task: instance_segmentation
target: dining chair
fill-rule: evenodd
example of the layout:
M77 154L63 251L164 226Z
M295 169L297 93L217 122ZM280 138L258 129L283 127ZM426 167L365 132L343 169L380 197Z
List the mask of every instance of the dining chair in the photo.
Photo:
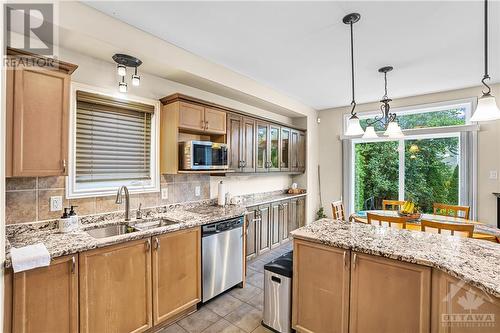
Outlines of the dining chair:
M382 209L385 210L390 210L395 211L400 210L401 206L405 205L405 201L393 200L383 200L382 203ZM386 208L389 206L389 209Z
M473 238L474 225L470 224L460 223L449 223L433 221L425 220L421 220L421 231L428 232L433 232L436 228L438 234L442 234L442 230L450 231L448 232L452 235L455 235L456 232L458 236Z
M440 203L434 203L433 205L433 209L434 215L451 216L465 219L469 220L470 207L468 206L464 206L452 205ZM459 213L463 213L461 217Z
M404 217L392 216L388 216L380 215L372 213L367 213L367 218L368 224L373 224L373 221L378 221L378 225L381 226L386 226L393 227L393 226L398 229L406 229L406 220Z
M342 201L341 200L339 201L335 201L331 203L332 209L332 215L333 219L335 219L345 221L345 211L344 206Z

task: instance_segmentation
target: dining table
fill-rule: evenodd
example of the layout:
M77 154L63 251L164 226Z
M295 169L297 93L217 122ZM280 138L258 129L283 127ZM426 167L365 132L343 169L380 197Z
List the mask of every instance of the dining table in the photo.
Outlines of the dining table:
M406 221L406 229L417 231L421 231L420 220L426 220L444 223L451 223L455 224L457 223L470 224L474 225L473 238L497 242L500 243L500 229L494 226L476 221L458 217L424 213L417 219L410 219ZM385 216L395 217L399 216L398 211L390 210L368 210L366 211L360 211L351 215L350 219L354 220L355 222L368 223L367 217L367 213L370 213Z

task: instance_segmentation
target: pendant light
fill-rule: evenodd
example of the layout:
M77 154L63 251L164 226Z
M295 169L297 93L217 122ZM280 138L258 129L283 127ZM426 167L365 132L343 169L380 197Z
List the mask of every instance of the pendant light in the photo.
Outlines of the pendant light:
M117 70L118 74L121 78L121 80L118 84L119 92L124 93L128 92L128 86L125 80L126 72L126 68L129 67L136 69L134 73L131 77L131 81L133 86L140 86L140 77L138 74L138 67L142 64L141 60L135 57L125 54L114 54L112 58L117 64Z
M488 72L488 1L486 0L484 2L484 59L485 71L481 83L486 87L486 91L483 91L483 95L479 98L476 109L473 115L470 120L474 122L478 122L495 120L500 119L500 111L496 103L495 97L491 93L491 88L485 81L490 79Z
M353 35L353 24L360 20L360 14L356 13L352 13L347 15L343 19L343 23L350 25L350 31L351 53L351 73L352 87L351 116L348 120L347 125L347 129L345 133L346 136L355 136L365 134L360 124L359 118L357 116L355 112L356 103L355 100L355 87L354 64L354 58Z

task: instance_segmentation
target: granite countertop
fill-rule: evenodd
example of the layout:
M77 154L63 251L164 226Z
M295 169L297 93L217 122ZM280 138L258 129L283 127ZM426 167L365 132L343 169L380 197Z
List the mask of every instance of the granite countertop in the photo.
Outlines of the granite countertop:
M452 236L397 229L359 223L344 222L328 219L323 219L291 232L294 238L311 241L331 246L427 266L441 270L496 297L500 297L500 244L486 241Z
M298 197L302 197L307 195L307 193L295 194L288 194L281 191L273 193L262 195L256 195L248 197L243 199L242 203L245 207L249 207L266 204L278 201L295 198Z
M84 231L108 225L124 223L123 214L121 213L86 217L81 219L82 229L69 233L59 233L55 222L11 225L7 230L7 242L5 267L10 267L10 247L21 247L42 242L47 248L52 259L62 256L132 240L136 240L211 223L242 216L246 213L245 207L240 205L231 205L223 207L215 206L211 201L197 204L185 205L175 205L171 207L167 207L157 212L150 212L146 218L139 220L133 220L128 222L131 226L136 222L144 222L162 219L166 219L176 223L167 226L99 239L93 237Z

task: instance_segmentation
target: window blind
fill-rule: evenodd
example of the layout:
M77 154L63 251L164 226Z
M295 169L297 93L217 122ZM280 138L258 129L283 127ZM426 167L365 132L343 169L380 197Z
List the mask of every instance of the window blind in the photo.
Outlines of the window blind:
M116 99L109 97L81 91L77 91L76 138L76 183L129 180L151 180L150 168L151 152L151 123L154 106Z

